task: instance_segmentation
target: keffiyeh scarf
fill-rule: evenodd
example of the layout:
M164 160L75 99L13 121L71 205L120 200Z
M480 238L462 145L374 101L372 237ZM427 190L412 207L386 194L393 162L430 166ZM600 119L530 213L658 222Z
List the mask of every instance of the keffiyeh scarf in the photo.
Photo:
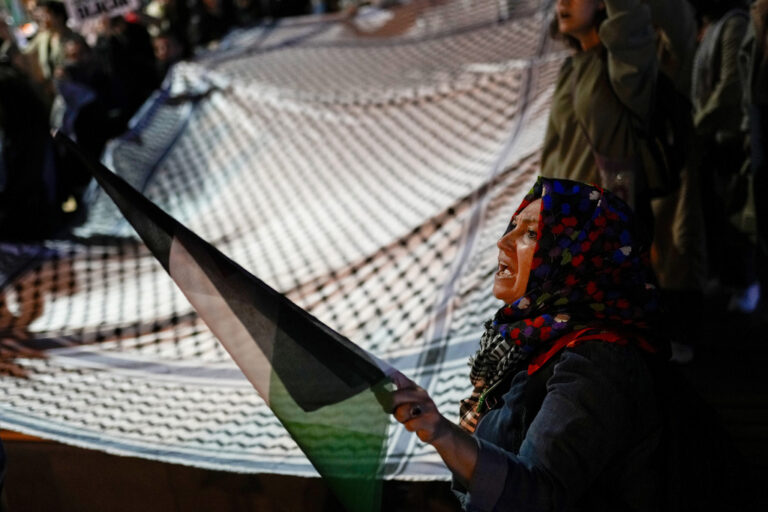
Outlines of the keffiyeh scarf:
M537 245L525 295L513 303L504 306L486 323L479 350L470 360L470 379L474 387L472 395L460 404L460 425L472 433L485 409L484 399L488 392L506 376L526 368L535 356L539 367L543 362L540 357L560 338L578 329L593 328L599 331L628 332L627 341L636 341L643 350L657 351L651 332L659 306L655 279L649 263L649 242L643 228L637 224L629 206L614 195L597 187L567 180L539 178L518 209L515 215L536 199L542 198Z

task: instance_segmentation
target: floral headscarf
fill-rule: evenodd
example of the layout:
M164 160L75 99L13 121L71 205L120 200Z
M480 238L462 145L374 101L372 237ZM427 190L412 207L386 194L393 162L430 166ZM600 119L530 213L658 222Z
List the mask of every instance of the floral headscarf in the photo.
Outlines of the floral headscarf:
M473 394L461 404L461 426L472 432L482 412L484 394L507 375L525 368L535 356L539 366L545 362L542 358L560 337L580 329L593 328L599 332L625 333L620 342L634 342L645 351L659 351L652 332L659 306L655 277L649 263L649 240L627 205L613 194L598 187L567 180L550 179L541 177L522 202L515 215L536 199L542 198L537 244L525 296L499 309L492 320L488 321L477 353L471 360L470 378L474 386Z

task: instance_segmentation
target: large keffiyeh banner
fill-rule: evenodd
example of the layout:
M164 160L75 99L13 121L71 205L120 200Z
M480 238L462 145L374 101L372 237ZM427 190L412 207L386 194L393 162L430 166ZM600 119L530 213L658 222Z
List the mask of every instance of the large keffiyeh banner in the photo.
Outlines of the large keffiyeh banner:
M350 511L372 511L380 501L380 475L386 451L385 441L388 424L390 380L394 369L370 355L323 324L184 227L107 169L87 159L67 136L57 134L56 143L82 167L88 170L113 201L239 367L267 405Z
M282 371L304 386L323 381L299 352L277 353L262 347L262 363L238 367L222 344L274 329L274 338L302 339L303 325L273 322L282 296L383 362L396 367L428 390L444 414L457 418L459 400L469 394L467 357L475 351L483 323L499 306L491 294L497 242L514 208L535 179L551 94L563 53L547 36L552 2L460 0L410 3L393 11L361 10L354 21L331 18L296 18L232 33L219 48L175 66L163 86L134 118L131 131L111 144L103 163L150 200L222 253L200 267L196 238L190 234L144 244L102 188L94 186L89 197L89 219L68 239L28 245L0 243L0 340L4 354L15 353L13 375L0 375L0 427L109 452L228 471L312 475L318 473L290 434L292 419L322 411L329 402L303 403L303 391L268 373L248 373L278 355ZM390 479L446 479L450 476L434 450L400 427L377 430L387 448L379 474ZM248 283L226 278L231 258L267 289L276 290L274 303L252 296L244 304L211 299L214 290L239 290ZM361 405L328 420L362 433L376 409ZM370 389L381 376L379 362L371 359L367 384L340 379L349 390ZM253 387L252 380L267 379L269 406L284 401L282 424ZM190 283L193 291L184 296L155 257L159 246L172 276ZM355 457L355 442L319 455L330 461ZM255 306L262 312L241 323L215 322ZM210 329L192 306L214 312ZM337 361L337 371L351 368L353 359Z

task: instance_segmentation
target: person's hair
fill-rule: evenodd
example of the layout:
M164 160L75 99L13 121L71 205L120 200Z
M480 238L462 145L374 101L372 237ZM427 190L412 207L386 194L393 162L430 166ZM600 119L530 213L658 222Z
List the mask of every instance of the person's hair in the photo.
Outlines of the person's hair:
M63 2L56 0L45 0L39 4L39 7L43 8L47 10L54 16L61 20L62 22L66 22L68 18L66 8Z
M577 51L581 51L581 45L578 39L572 36L561 33L559 29L557 14L555 14L550 21L549 32L550 37L556 40L563 40L569 46ZM598 29L608 16L605 8L597 10L593 23L596 29Z

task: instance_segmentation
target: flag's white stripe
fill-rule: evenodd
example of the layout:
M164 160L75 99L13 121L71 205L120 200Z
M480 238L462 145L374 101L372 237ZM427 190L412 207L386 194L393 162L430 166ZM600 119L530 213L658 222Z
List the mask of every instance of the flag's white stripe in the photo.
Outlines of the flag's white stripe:
M270 380L272 368L269 360L237 316L231 309L202 269L186 249L178 238L173 239L169 256L169 271L172 278L179 286L198 313L222 344L265 402L269 405ZM270 320L264 317L260 323L265 329L263 336L267 339L274 340L276 325ZM254 311L254 315L260 315L259 311Z

